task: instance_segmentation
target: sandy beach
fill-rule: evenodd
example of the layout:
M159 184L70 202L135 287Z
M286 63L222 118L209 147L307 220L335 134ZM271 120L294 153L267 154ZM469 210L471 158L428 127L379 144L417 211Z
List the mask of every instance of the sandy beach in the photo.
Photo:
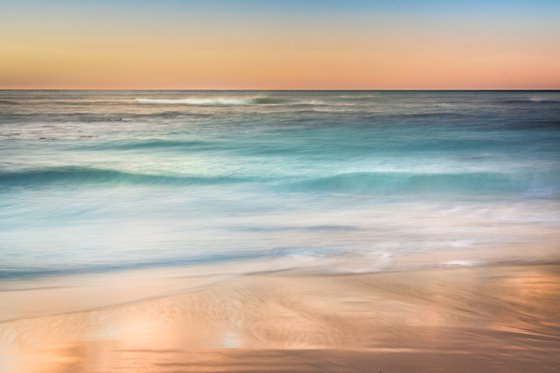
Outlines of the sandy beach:
M182 268L29 280L3 281L0 294L0 371L13 373L36 372L317 372L556 372L560 361L560 266L551 264L511 265L332 275L288 271L241 275L229 274L227 269Z

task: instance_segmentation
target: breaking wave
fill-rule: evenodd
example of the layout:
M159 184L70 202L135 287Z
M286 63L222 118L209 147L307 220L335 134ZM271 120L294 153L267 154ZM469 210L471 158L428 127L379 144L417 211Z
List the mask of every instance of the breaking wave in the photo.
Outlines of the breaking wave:
M191 98L169 99L137 98L134 101L139 104L166 105L182 105L205 106L221 106L250 105L267 105L287 103L287 100L263 97L257 98L252 98L248 97L246 98Z

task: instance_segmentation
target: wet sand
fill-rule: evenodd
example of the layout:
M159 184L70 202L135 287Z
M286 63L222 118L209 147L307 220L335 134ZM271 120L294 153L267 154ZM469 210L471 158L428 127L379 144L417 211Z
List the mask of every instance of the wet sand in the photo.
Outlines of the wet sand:
M560 365L560 264L510 265L334 275L288 271L235 276L226 271L180 269L92 275L28 281L2 281L0 287L0 372L69 372L349 372L557 372Z

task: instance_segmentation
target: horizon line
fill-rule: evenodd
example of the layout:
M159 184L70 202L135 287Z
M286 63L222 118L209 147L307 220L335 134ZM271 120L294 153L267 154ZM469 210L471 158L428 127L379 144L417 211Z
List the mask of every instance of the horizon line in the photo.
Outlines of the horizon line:
M405 91L414 92L430 92L445 91L449 92L456 91L471 91L475 92L488 91L512 91L521 92L525 91L529 92L534 91L560 91L560 88L479 88L481 89L473 88L466 89L454 88L430 89L377 89L373 88L369 89L226 89L220 89L214 88L210 89L190 88L182 88L178 89L166 88L0 88L0 91L236 91L241 92L262 91L295 92L299 91L316 92L320 91L329 92L343 91L346 92L359 92L376 91L399 92Z

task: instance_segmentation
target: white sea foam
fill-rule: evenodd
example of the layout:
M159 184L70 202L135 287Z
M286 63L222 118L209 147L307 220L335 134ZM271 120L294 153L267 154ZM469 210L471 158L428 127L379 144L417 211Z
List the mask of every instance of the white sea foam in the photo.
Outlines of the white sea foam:
M140 104L165 105L186 105L205 106L222 105L226 106L245 105L289 105L330 106L354 106L353 104L339 103L328 103L324 101L312 99L311 100L293 101L280 98L268 97L216 97L212 98L190 97L185 98L136 98L133 102Z
M141 104L168 105L247 105L255 103L255 99L251 98L193 98L171 99L163 99L141 98L136 98L134 102Z
M560 97L557 95L546 94L548 95L535 95L531 96L528 100L532 102L538 103L545 102L560 102Z
M313 270L334 273L360 273L375 272L385 270L393 265L394 257L393 253L376 251L368 252L332 252L327 254L323 253L313 252L313 250L304 250L300 253L295 252L287 256L267 261L271 269L278 270L284 270L288 269L293 270Z
M541 96L531 96L529 99L529 101L536 102L541 102L546 100L547 99Z

